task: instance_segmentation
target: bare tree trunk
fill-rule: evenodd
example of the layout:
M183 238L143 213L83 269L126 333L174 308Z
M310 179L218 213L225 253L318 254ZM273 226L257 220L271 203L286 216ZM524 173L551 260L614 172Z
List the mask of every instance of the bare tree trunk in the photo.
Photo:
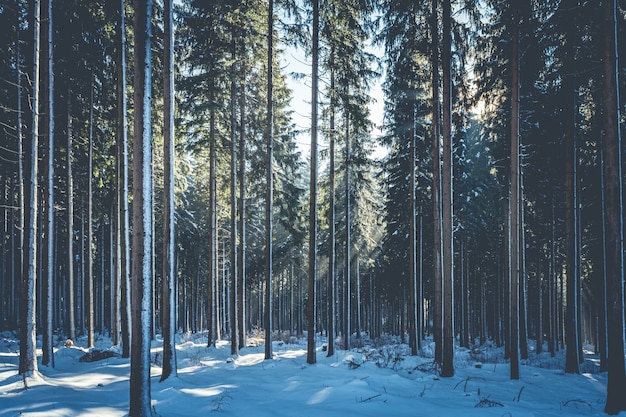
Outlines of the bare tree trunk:
M345 208L344 216L345 220L345 249L344 256L345 278L345 307L346 311L344 316L345 322L345 341L344 345L346 350L350 350L350 339L352 331L351 318L352 315L351 300L352 291L351 286L351 235L350 197L350 166L351 162L350 137L350 130L348 108L347 102L344 110L347 114L345 118Z
M576 207L578 203L576 170L577 162L577 154L575 132L575 122L576 102L574 97L575 86L571 75L566 81L565 85L567 101L565 106L568 117L565 129L565 138L566 176L565 180L566 190L566 219L565 223L566 233L567 304L566 309L566 357L565 372L570 373L580 373L579 366L580 361L579 350L580 339L578 321L579 289L580 285L578 263L577 226L576 226L578 214Z
M46 68L47 78L47 112L46 123L48 128L47 137L47 150L46 154L47 170L46 174L47 182L47 202L46 213L47 217L46 236L47 243L46 266L46 296L45 306L46 314L42 363L54 367L53 332L54 279L55 265L55 246L54 181L55 174L54 169L54 83L53 60L53 15L52 0L47 0L47 64Z
M93 262L93 226L92 222L93 212L93 126L93 108L94 104L93 91L95 87L95 77L92 69L91 82L90 102L89 123L89 130L88 171L87 175L88 189L87 232L86 256L87 258L86 275L85 290L86 298L88 347L92 347L95 345L94 334L94 295Z
M442 287L443 283L442 276L442 228L441 221L442 217L441 200L441 167L440 152L441 128L440 124L439 53L438 0L432 0L431 36L432 50L432 87L433 95L432 99L433 137L432 141L433 175L433 192L434 246L434 259L433 263L434 271L433 284L434 288L433 307L433 334L435 345L435 362L441 365L443 356L442 321Z
M451 40L451 9L450 0L444 0L442 20L443 24L443 40L442 57L443 79L443 122L442 127L443 149L442 194L442 204L443 282L443 355L441 376L449 377L454 375L454 345L453 334L454 330L453 313L453 285L454 275L453 226L452 161L452 117Z
M418 319L417 317L418 299L417 301L416 256L417 249L416 240L416 180L415 175L416 157L415 152L417 131L416 110L414 105L413 114L413 120L411 134L409 156L409 200L410 209L409 232L409 286L410 290L409 317L409 344L411 351L411 355L417 355L417 323Z
M231 157L230 178L231 182L230 187L231 194L230 199L230 226L231 230L230 265L230 317L231 355L238 355L238 345L237 338L238 334L237 315L237 246L237 199L236 195L237 185L237 174L236 107L236 39L235 30L233 27L232 31L231 58L232 62L231 66L231 86L230 97L231 113L230 117L231 127Z
M129 154L127 116L126 79L126 50L125 19L125 0L119 0L120 11L119 30L119 44L118 84L117 88L118 100L117 128L119 160L119 181L118 198L120 203L119 210L120 228L119 232L120 248L120 257L117 262L121 264L120 273L120 322L122 353L122 357L126 358L130 357L131 327L130 292L130 279L131 273L130 244L129 193Z
M510 327L511 334L510 341L510 379L519 379L519 275L520 271L519 264L519 251L520 247L519 238L520 227L519 216L519 91L519 29L515 20L512 39L512 56L511 65L512 69L511 126L511 149L510 162L511 166L509 212L510 220L508 249L509 247L510 305L511 322Z
M175 245L175 238L174 167L174 146L175 138L174 131L175 127L174 120L174 40L172 0L164 0L164 143L163 147L164 155L164 195L163 208L162 291L163 358L163 364L160 382L166 380L170 375L177 376L176 348L175 343L176 326L175 291L177 285L174 267Z
M239 212L239 234L237 276L238 280L237 291L238 339L240 349L246 347L245 310L246 266L246 222L245 218L246 214L246 169L245 165L246 117L246 59L245 35L241 36L241 52L240 71L242 79L242 86L239 98L240 123L239 148L239 204L238 208Z
M22 277L22 294L20 308L21 323L20 340L20 361L19 372L25 379L32 376L38 372L36 356L36 293L37 271L37 253L38 193L38 150L39 144L38 140L39 124L39 77L40 33L40 13L41 5L39 0L34 0L33 38L33 71L31 100L32 118L30 173L28 177L29 185L29 193L26 213L28 220L24 219L24 224L29 226L25 234L27 245L27 254L24 258L25 263L24 268L25 273Z
M268 91L267 96L266 171L265 222L265 282L264 305L265 349L265 359L270 360L273 356L272 342L273 322L272 318L273 260L273 247L272 243L273 235L273 128L273 35L274 5L274 0L269 0L268 9L268 38L267 85Z
M603 170L604 170L604 147L600 148L600 170L601 192L601 203L602 245L602 273L597 284L599 303L598 307L599 321L599 330L600 370L602 372L608 371L608 334L607 323L608 317L607 290L607 268L606 231L605 190Z
M317 242L317 200L318 190L317 186L318 152L317 144L318 136L318 78L319 44L319 0L313 0L313 16L312 29L313 33L312 46L312 63L311 138L309 212L309 256L307 318L307 363L312 364L316 363L315 341L315 331L316 323L315 316L316 296L315 292L317 260L316 252Z
M330 65L330 114L329 127L330 131L329 146L329 212L328 216L329 228L329 259L328 272L329 270L327 291L328 303L328 349L327 356L330 357L334 355L334 351L335 345L334 341L335 337L335 282L336 278L335 269L335 235L336 231L335 222L335 112L336 104L335 85L334 62L334 49L331 53L329 67Z
M218 263L217 254L218 250L217 233L217 208L216 185L216 165L217 161L216 156L215 113L214 92L213 94L214 83L211 79L211 90L210 127L209 162L209 184L210 190L209 201L209 249L208 268L209 272L208 283L208 337L207 346L215 345L215 341L219 336L219 299L217 290L218 284Z
M19 211L18 216L18 234L19 256L17 270L20 282L24 280L24 243L25 201L24 154L24 147L22 107L22 84L20 36L19 24L16 30L16 58L17 80L17 128L18 150L18 207ZM14 272L12 284L11 299L12 306L11 310L12 316L15 311L14 304L14 300L17 299L16 293L18 285L15 278L16 274Z
M524 194L523 165L520 159L519 172L519 260L519 271L519 285L520 293L519 297L520 315L520 355L521 359L528 359L528 316L527 293L527 286L526 253L525 226ZM519 140L519 146L522 147L521 138Z
M132 336L130 376L130 417L138 417L151 416L150 353L152 309L152 188L152 171L151 167L152 151L151 122L151 34L152 0L136 0L135 5L134 30L135 36L134 73L134 101L135 105L134 122L133 161L134 165L133 176L133 245L131 302L132 320Z
M604 13L603 31L604 38L603 87L604 129L603 148L604 152L605 212L606 228L607 290L608 368L607 398L604 411L611 415L626 410L626 398L623 394L623 388L626 384L626 378L624 368L624 346L623 285L624 270L623 223L623 207L621 153L619 94L618 71L616 1L604 1Z
M69 337L72 341L76 341L76 311L75 302L76 298L74 282L74 177L72 173L73 158L72 149L72 101L70 88L68 86L67 91L67 186L67 330Z

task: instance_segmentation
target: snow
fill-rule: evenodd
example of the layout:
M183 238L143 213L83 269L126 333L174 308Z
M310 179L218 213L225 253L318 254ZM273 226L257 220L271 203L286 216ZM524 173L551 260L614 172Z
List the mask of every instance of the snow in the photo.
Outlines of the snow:
M159 383L162 340L153 341L151 379L153 408L159 416L186 416L207 415L275 417L284 416L458 416L603 416L607 374L596 372L595 357L589 354L581 369L591 372L577 375L562 372L564 360L562 352L552 359L546 352L522 362L520 381L509 380L509 365L502 360L502 349L488 345L472 350L457 348L455 358L456 375L451 378L439 378L432 368L432 344L426 343L421 356L411 357L407 346L389 337L381 347L370 344L347 351L337 350L335 357L327 358L323 348L323 339L318 340L317 364L306 364L306 336L294 344L273 341L274 360L264 361L264 347L261 343L241 350L239 356L231 356L228 341L219 341L216 347L206 348L206 333L177 335L178 376ZM79 346L65 347L60 339L55 349L56 369L39 365L40 377L29 381L29 388L25 389L18 371L18 339L10 332L0 334L0 416L127 416L129 404L129 359L114 357L95 362L79 362L80 357L86 353L86 338L76 341ZM117 351L108 338L99 336L95 348Z

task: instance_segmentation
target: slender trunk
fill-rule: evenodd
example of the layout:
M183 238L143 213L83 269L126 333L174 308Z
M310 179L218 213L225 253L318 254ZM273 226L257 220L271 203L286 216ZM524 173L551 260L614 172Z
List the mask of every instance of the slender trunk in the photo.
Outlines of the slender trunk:
M151 167L152 151L151 122L151 30L152 0L136 0L134 22L135 43L134 66L134 100L135 106L134 119L133 162L133 244L131 302L132 324L132 337L130 369L130 417L152 416L150 373L150 356L152 308L152 188L152 171Z
M350 351L350 339L352 331L351 320L352 311L351 306L351 297L352 293L351 288L351 233L350 198L350 153L350 134L349 115L348 110L349 106L346 102L345 110L346 114L345 127L345 178L345 244L344 262L345 270L345 281L346 285L345 292L346 303L345 324L345 349Z
M309 205L309 256L308 287L307 314L307 363L312 364L316 363L315 341L315 314L316 298L315 290L317 267L317 258L316 254L317 242L317 201L318 189L317 185L318 153L317 145L318 135L318 77L319 43L319 0L313 0L313 16L312 29L313 33L312 46L312 69L311 130L310 182Z
M608 333L607 325L608 313L607 294L606 290L607 286L607 263L606 236L605 203L605 190L603 170L604 168L604 150L602 146L600 152L600 156L601 208L600 206L601 213L602 235L601 234L602 244L602 275L599 274L599 281L597 285L599 302L598 308L600 317L599 324L600 371L604 372L608 371L608 365L607 361L608 357Z
M273 300L272 296L273 284L273 246L272 242L273 236L273 126L273 40L274 0L269 0L268 9L268 36L267 87L268 91L267 95L266 158L266 183L265 220L265 255L266 259L265 270L264 317L265 337L266 341L265 346L265 359L268 360L273 358L272 339L273 324L272 315L272 309Z
M511 149L510 162L511 166L509 210L510 221L509 234L509 258L510 296L510 312L511 316L510 323L510 379L519 379L519 297L520 291L519 286L520 276L519 259L519 251L520 247L519 238L520 225L519 218L519 93L519 27L514 23L512 42L512 57L511 64L512 68L511 101Z
M12 307L10 311L13 318L15 318L15 302L19 285L17 279L21 283L24 279L24 246L25 204L25 190L24 159L25 157L24 146L22 108L22 85L20 35L19 24L16 30L16 58L17 80L17 108L18 172L18 224L17 228L19 257L13 257L14 270L12 283L10 303ZM17 262L17 268L14 267Z
M95 343L94 336L94 302L93 255L93 224L92 224L93 210L93 112L94 101L93 92L95 86L95 77L92 69L90 100L88 151L88 170L87 174L88 188L87 233L86 256L87 257L85 291L86 296L88 348L94 347Z
M442 317L442 235L441 180L440 139L441 141L440 106L439 48L438 43L439 36L438 21L438 0L432 0L431 36L432 50L432 87L433 95L432 99L433 137L432 141L433 185L432 189L433 197L434 240L433 283L434 288L433 307L433 334L435 345L435 362L441 365L443 358Z
M454 375L453 304L454 257L453 244L453 222L452 145L452 94L451 61L451 9L450 0L444 0L442 17L443 27L442 65L443 71L443 116L442 120L443 156L442 187L442 221L443 265L442 269L443 275L443 351L441 376L449 377Z
M235 28L232 29L231 58L232 62L231 67L230 105L231 141L230 192L230 229L231 234L230 253L230 318L231 355L238 355L238 345L237 338L238 334L237 315L237 212L237 200L236 195L237 185L237 169L236 112L236 44Z
M570 373L580 373L579 366L579 343L578 320L579 274L577 256L577 213L576 206L578 202L576 170L577 160L577 154L575 132L575 120L576 104L574 96L575 88L571 75L565 84L567 101L565 108L568 115L565 133L566 181L566 219L565 223L566 235L567 302L566 309L566 357L565 372Z
M554 193L552 194L551 211L551 227L550 250L548 286L549 327L548 334L549 332L548 347L551 357L555 357L557 346L557 339L556 335L558 326L557 321L556 283L555 260L556 249L555 232L555 208Z
M329 232L329 245L328 286L327 290L328 304L328 349L327 356L330 357L334 355L335 321L335 282L336 278L335 269L335 107L336 109L335 90L334 57L334 49L330 57L330 114L329 127L330 131L329 144L329 210L328 214Z
M47 50L45 68L47 79L46 87L47 95L46 123L47 129L46 168L47 190L46 223L45 235L46 239L46 253L45 268L46 276L44 305L45 326L42 349L43 353L42 364L54 367L53 332L53 300L55 261L54 256L55 247L54 188L54 87L53 64L53 29L52 0L47 0L47 26L46 44Z
M603 146L605 160L604 164L605 202L607 275L607 295L608 365L607 399L604 412L615 414L626 410L626 398L623 394L626 378L624 368L624 346L623 285L624 269L622 183L621 151L619 97L618 71L616 1L604 2L605 12L603 26L604 37L603 88L604 129Z
M409 202L410 208L409 231L409 286L410 290L409 317L409 344L411 351L411 355L417 355L417 313L418 303L417 296L416 267L416 178L415 174L416 158L416 140L417 132L416 109L414 104L413 113L413 119L410 142L409 153Z
M29 185L29 196L25 205L27 209L25 213L29 218L22 223L29 226L24 235L27 242L27 254L24 258L25 265L23 269L25 273L22 277L22 294L20 308L21 327L20 338L20 360L19 373L25 378L33 376L38 370L36 356L36 293L37 271L37 248L38 198L38 152L39 144L38 140L39 124L39 66L40 44L40 13L41 5L39 0L34 0L33 38L33 72L31 102L32 118L30 172L28 177Z
M120 11L119 29L119 44L118 84L117 89L118 99L117 130L120 167L119 205L120 228L120 257L118 261L121 265L120 280L120 322L122 353L122 358L130 358L131 328L130 291L131 284L130 279L131 275L130 244L129 194L129 150L127 116L127 104L126 91L127 87L126 74L126 50L125 19L125 0L119 0Z
M177 369L175 339L176 329L175 289L177 284L174 266L175 246L175 238L174 167L174 144L175 140L174 129L174 46L173 13L172 0L164 0L164 141L163 148L164 172L163 223L162 274L162 316L163 338L163 364L160 382L166 380L170 375L177 376Z
M210 191L209 200L209 228L208 287L208 339L207 344L209 347L214 345L219 333L219 299L217 290L218 282L218 263L217 254L218 250L217 233L216 172L216 148L215 121L214 82L212 78L211 93L210 123L209 154L209 185Z
M246 118L246 92L245 88L246 82L246 57L245 36L242 36L241 43L241 66L240 71L242 79L242 87L240 93L240 123L239 146L239 221L239 235L238 271L237 276L238 280L237 291L237 299L238 333L239 349L244 348L246 344L245 333L245 302L246 274L246 223L245 219L246 213L246 169L245 164Z
M519 286L520 292L519 296L520 320L520 355L521 359L528 359L528 316L527 293L526 249L525 232L525 222L524 197L523 164L520 159L519 172L519 248L519 268L520 272L519 277ZM518 146L522 146L520 137Z

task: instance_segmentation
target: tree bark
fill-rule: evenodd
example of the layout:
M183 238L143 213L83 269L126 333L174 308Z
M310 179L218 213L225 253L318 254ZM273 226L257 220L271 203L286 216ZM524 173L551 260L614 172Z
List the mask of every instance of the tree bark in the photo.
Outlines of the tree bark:
M217 273L218 269L217 254L218 250L217 233L217 207L216 184L216 165L217 161L216 154L215 116L214 87L214 81L212 78L211 83L211 93L209 152L209 228L208 289L208 324L207 347L214 345L219 333L219 318L218 309L219 299L217 291L218 277Z
M93 108L94 104L93 91L95 87L95 77L92 69L91 80L89 123L88 154L88 170L87 174L88 188L88 194L87 198L88 202L87 215L87 232L86 255L87 260L85 282L85 288L86 302L88 347L94 347L95 343L94 334L94 300L93 255L93 223L92 219L93 215L93 124Z
M438 12L438 0L432 0L431 34L432 50L432 89L433 93L432 102L432 126L433 130L432 147L433 181L432 193L433 197L434 240L433 283L433 336L435 344L435 362L441 366L443 355L442 322L442 234L442 228L441 221L442 217L441 200L441 175L440 142L441 138L440 109L439 45Z
M334 57L334 49L331 53L329 67L330 65L330 113L329 128L330 132L329 143L329 210L328 218L329 226L329 250L328 283L327 293L328 301L328 349L327 356L330 357L334 355L334 351L335 345L334 341L335 335L335 282L336 278L335 269L335 234L336 232L335 221L335 122L336 95L335 90Z
M239 241L238 247L239 253L237 259L238 263L237 268L238 269L237 276L238 281L237 290L238 341L240 349L245 347L246 343L246 337L245 302L246 274L246 184L245 148L246 136L246 69L246 56L245 35L241 36L241 50L240 71L242 79L242 86L239 97L240 126L239 143L239 162L238 166L239 186L239 203L238 207L239 213L238 233Z
M577 154L575 116L576 111L575 88L573 77L569 76L565 83L565 88L567 120L565 130L565 139L566 177L565 181L566 191L566 217L565 221L566 237L567 304L566 309L566 357L565 372L570 373L580 373L579 366L580 361L579 352L580 339L578 321L579 290L580 286L578 265L577 222L578 211L576 207L578 203L576 170L577 166Z
M232 30L231 51L231 71L230 102L231 142L230 191L230 226L231 230L230 255L230 282L231 286L230 297L230 319L231 355L239 355L237 337L238 336L237 313L237 246L237 198L236 194L237 188L237 160L236 121L236 38L234 26Z
M345 247L344 256L345 278L345 312L344 319L345 321L344 346L346 350L350 350L351 324L351 317L352 313L351 302L351 297L352 293L351 288L351 239L350 192L350 151L350 134L349 115L348 110L350 106L346 103L344 112L346 112L345 123L345 204L345 211L344 215L345 223Z
M135 106L134 119L133 162L133 242L131 303L132 321L132 337L130 371L130 417L138 417L151 416L150 351L152 310L152 183L151 179L152 175L151 163L152 155L151 114L151 43L152 31L151 27L152 7L152 0L136 0L134 22L135 43L134 66L134 100Z
M411 351L411 355L417 355L417 336L417 325L418 317L417 313L418 305L417 295L416 262L416 186L415 170L416 162L416 141L417 131L416 110L414 106L413 113L413 119L409 150L409 204L410 208L409 231L409 286L410 290L409 317L409 344Z
M31 101L32 123L29 174L26 178L29 182L29 193L25 213L28 218L24 220L24 225L29 225L25 232L25 239L27 243L27 253L24 259L25 264L23 269L25 273L22 277L22 294L20 308L21 323L20 340L20 361L19 372L25 379L32 376L38 372L36 353L36 294L37 272L37 243L38 205L38 189L39 185L38 174L39 143L38 139L39 127L39 81L40 69L39 65L40 45L40 15L41 5L39 0L34 0L33 35L33 71Z
M175 218L174 185L175 175L174 154L175 130L174 117L174 44L172 0L164 0L164 7L164 141L163 148L164 172L163 223L162 274L162 315L163 337L163 364L160 382L166 380L170 375L177 376L176 350L175 343L176 326L175 291L177 285L174 266L175 258Z
M607 311L608 347L608 366L607 397L604 411L610 414L616 414L626 410L626 398L623 394L626 378L624 368L624 344L623 287L624 267L622 185L621 151L619 99L618 69L616 4L615 0L606 0L604 4L603 36L604 40L603 73L603 105L604 135L603 139L604 163L606 240Z
M46 189L47 193L46 200L46 226L45 231L46 245L45 271L46 275L44 303L45 313L43 343L42 349L43 353L42 364L54 367L53 332L53 310L54 302L53 298L55 262L54 263L55 243L54 184L54 86L53 63L53 29L52 0L47 0L46 15L46 38L47 48L45 68L44 72L47 77L46 88L47 94L46 103L47 107L46 112L47 142L45 159L46 163Z
M510 285L509 289L510 303L510 379L519 379L519 297L520 293L519 284L519 254L520 246L519 235L520 229L519 208L519 116L519 33L517 14L514 10L511 65L512 72L511 93L511 143L510 166L511 164L509 211L510 220L509 233L509 271Z
M442 267L443 275L443 351L441 376L449 377L454 375L453 304L454 257L453 246L453 222L452 145L452 95L451 62L451 9L450 0L443 0L443 12L442 16L443 30L442 64L443 72L443 120L442 127L443 149L442 194L442 223L443 263Z
M122 351L122 358L130 358L131 328L130 289L131 284L130 279L131 274L130 245L129 194L129 155L126 86L127 88L126 70L125 0L120 0L119 39L118 46L119 50L118 81L117 89L118 99L117 129L119 160L119 187L118 191L120 228L119 227L120 255L118 262L121 266L120 271L120 324Z
M317 258L316 254L317 244L317 197L318 193L317 184L318 156L317 142L318 138L318 71L319 49L319 0L313 0L313 16L312 29L313 33L312 46L312 75L311 124L310 188L309 197L309 250L308 257L309 261L308 282L307 319L307 364L316 364L315 339L315 329L316 323L315 310L316 302L315 298Z
M273 299L272 295L273 285L273 175L273 118L274 114L273 105L273 32L274 10L274 0L269 0L268 9L268 37L267 86L268 90L267 94L266 159L266 185L265 218L265 285L264 302L265 352L265 359L269 360L273 358L272 340L273 324L272 316L273 306Z

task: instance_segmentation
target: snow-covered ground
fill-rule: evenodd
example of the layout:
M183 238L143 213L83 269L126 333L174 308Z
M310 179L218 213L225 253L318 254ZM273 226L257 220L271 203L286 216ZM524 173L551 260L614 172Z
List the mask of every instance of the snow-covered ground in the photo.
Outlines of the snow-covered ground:
M407 346L396 343L390 337L385 345L356 348L349 351L338 350L334 357L327 358L320 339L316 365L306 364L306 341L274 342L274 360L264 361L264 347L260 345L242 349L239 357L231 357L229 342L221 342L214 348L206 348L206 334L179 335L177 348L178 376L159 383L159 341L153 343L152 394L154 411L160 416L194 416L207 415L271 417L398 416L602 416L605 398L606 373L597 373L592 359L583 364L581 375L563 374L563 356L535 355L522 363L520 381L509 380L509 366L502 359L502 350L487 346L474 351L458 348L455 358L456 375L451 378L439 378L432 368L431 344L425 347L423 356L410 357ZM0 416L124 416L129 410L129 360L115 357L93 362L79 362L86 350L80 347L64 347L61 340L55 352L55 369L39 365L42 378L30 382L27 390L18 374L18 341L12 333L2 333L0 337ZM113 349L109 338L97 338L97 349Z

